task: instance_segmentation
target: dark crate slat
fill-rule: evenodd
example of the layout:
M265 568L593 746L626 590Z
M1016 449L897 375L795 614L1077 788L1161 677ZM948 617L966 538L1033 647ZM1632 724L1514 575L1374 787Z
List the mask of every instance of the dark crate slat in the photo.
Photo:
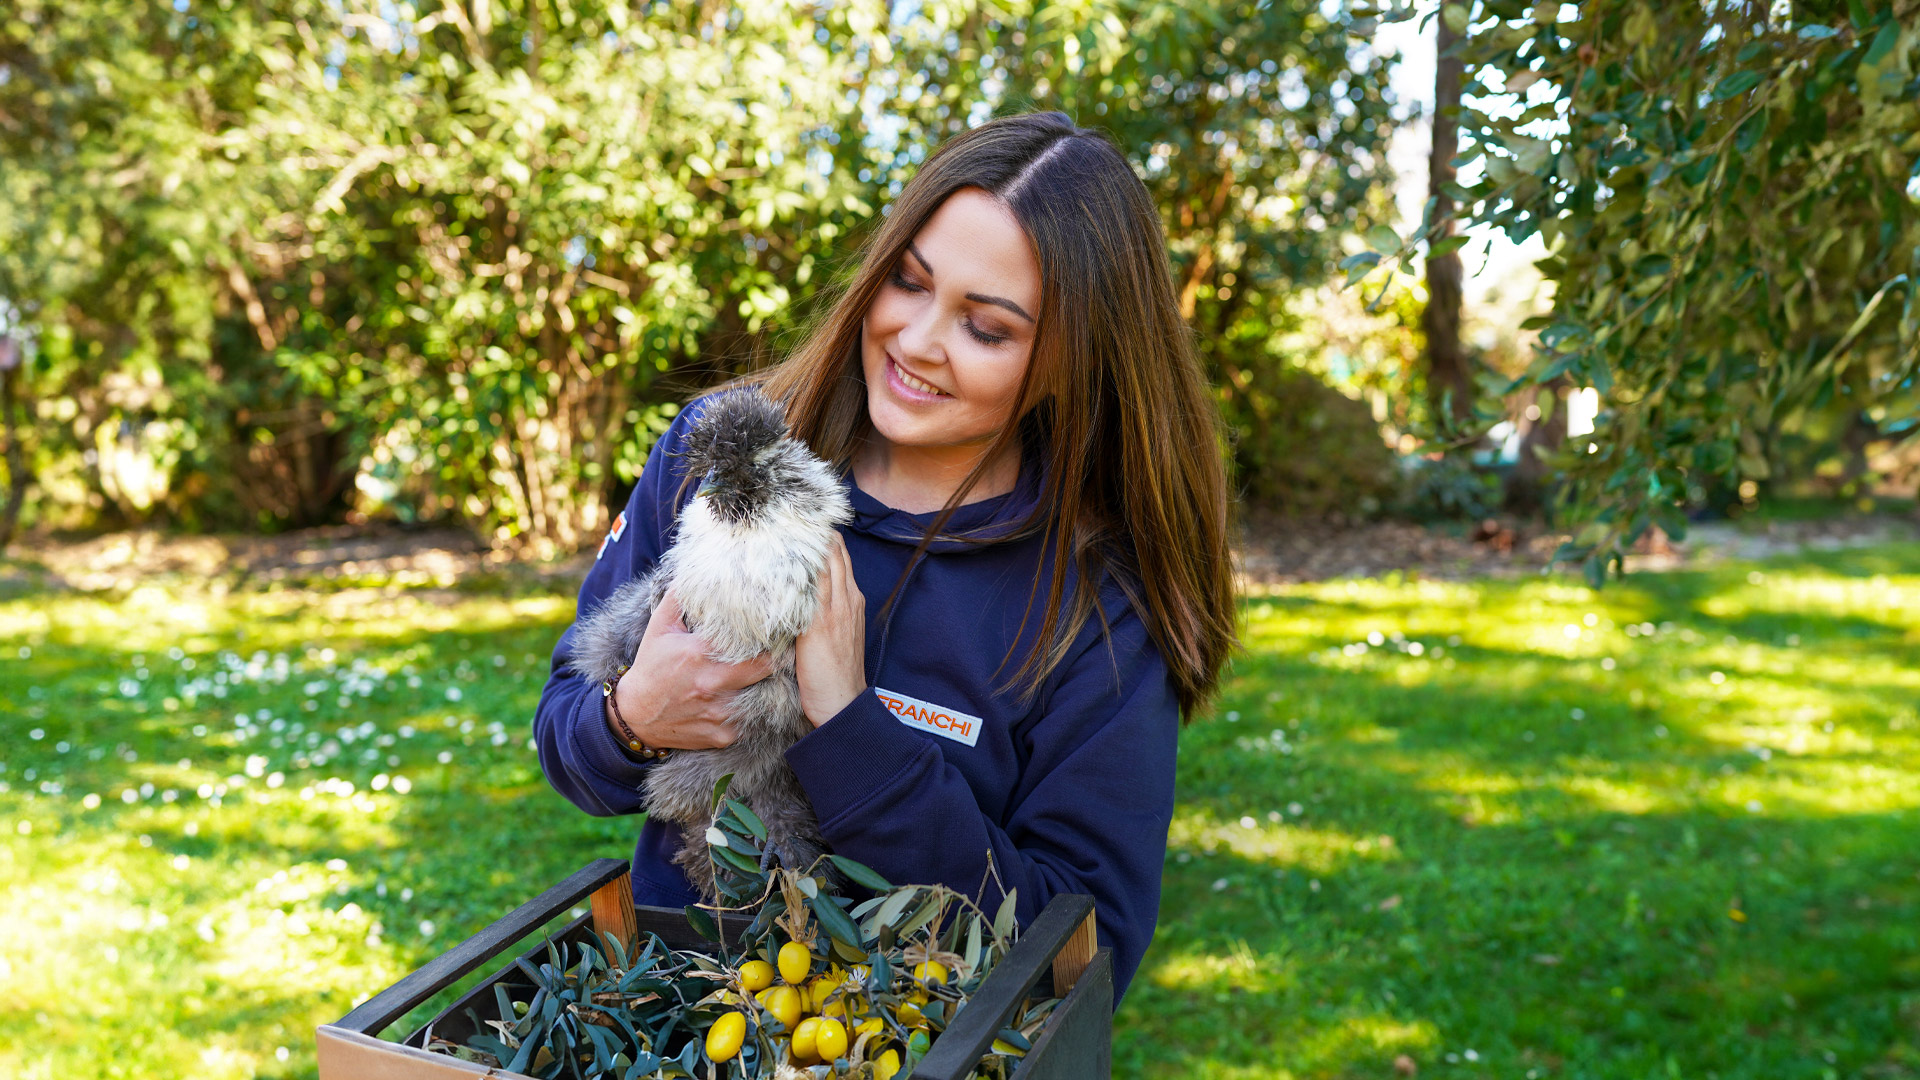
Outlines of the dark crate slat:
M1112 954L1109 948L1100 948L1067 997L1053 1011L1031 1049L1013 1075L1013 1080L1109 1080L1111 1073L1113 986Z
M510 960L427 1023L407 1036L403 1041L406 1045L425 1048L429 1032L463 1045L476 1031L465 1014L468 1007L484 1018L491 1016L495 1008L493 988L497 983L507 987L510 999L532 1001L533 984L516 980L519 968ZM577 918L552 937L555 942L564 944L585 940L591 933L591 912ZM547 941L543 939L517 957L536 966L546 961Z
M485 1019L497 1009L492 987L497 983L507 987L509 999L532 1001L533 985L527 981L511 960L429 1022L405 1037L404 1043L424 1049L430 1033L463 1045L476 1031L466 1014L468 1007ZM635 905L639 933L656 933L668 947L677 950L694 949L708 951L714 943L696 935L681 909ZM553 941L563 944L592 943L600 947L592 928L592 914L582 915L553 936ZM730 943L736 942L751 920L736 916L724 916L721 925ZM518 957L537 967L548 959L545 938Z
M913 1072L917 1080L962 1080L973 1072L996 1035L1028 997L1056 956L1093 908L1093 897L1081 894L1063 894L1055 897L1019 938L1006 957L996 965L976 993L956 1015Z
M581 869L506 916L473 935L351 1011L336 1026L375 1036L400 1017L593 893L598 888L628 872L628 862L620 859L600 859Z

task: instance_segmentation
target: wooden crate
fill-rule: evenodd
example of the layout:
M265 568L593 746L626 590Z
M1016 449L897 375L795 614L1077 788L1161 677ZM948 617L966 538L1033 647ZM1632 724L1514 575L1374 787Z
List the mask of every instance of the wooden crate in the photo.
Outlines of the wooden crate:
M320 1080L461 1080L471 1076L522 1077L424 1050L429 1033L461 1043L472 1033L467 1007L484 1016L496 1009L493 985L500 982L515 1000L530 1000L533 989L510 960L427 1025L394 1043L377 1036L414 1007L508 950L549 921L588 899L592 910L568 923L556 937L562 941L591 941L594 931L632 936L650 930L676 949L695 949L711 944L696 936L679 909L634 906L626 861L604 858L594 862L363 1003L339 1021L316 1029ZM1096 946L1092 897L1061 894L1050 902L935 1042L914 1073L916 1080L960 1080L972 1072L998 1031L1034 991L1064 995L1014 1075L1015 1080L1107 1080L1110 1076L1113 991L1111 950ZM746 925L745 919L729 918L721 931L732 942ZM536 965L545 959L545 939L522 955Z

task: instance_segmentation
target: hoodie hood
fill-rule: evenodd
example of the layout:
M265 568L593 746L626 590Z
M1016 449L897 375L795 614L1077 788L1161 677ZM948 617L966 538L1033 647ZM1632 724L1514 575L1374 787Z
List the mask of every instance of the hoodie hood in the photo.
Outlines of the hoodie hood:
M940 535L927 546L930 554L955 554L979 551L990 545L984 543L1012 538L1038 509L1042 498L1041 467L1038 455L1024 451L1019 476L1012 491L957 507ZM840 478L855 515L848 528L878 539L911 547L917 546L939 517L939 511L917 514L890 508L856 486L850 469Z

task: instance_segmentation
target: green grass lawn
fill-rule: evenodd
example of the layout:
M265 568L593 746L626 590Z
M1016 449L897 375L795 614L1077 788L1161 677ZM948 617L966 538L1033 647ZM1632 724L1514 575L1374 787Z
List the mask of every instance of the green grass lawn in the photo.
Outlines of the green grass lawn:
M1559 578L1448 584L1393 580L1302 585L1245 601L1247 646L1215 715L1186 731L1159 936L1117 1019L1117 1076L1394 1077L1397 1056L1438 1077L1920 1077L1920 546L1907 545L1633 578L1597 594ZM592 857L626 853L636 821L590 819L550 792L528 747L528 723L551 642L571 615L571 598L528 590L457 594L284 588L245 592L161 579L118 599L52 592L15 582L0 599L0 1077L312 1076L311 1031Z

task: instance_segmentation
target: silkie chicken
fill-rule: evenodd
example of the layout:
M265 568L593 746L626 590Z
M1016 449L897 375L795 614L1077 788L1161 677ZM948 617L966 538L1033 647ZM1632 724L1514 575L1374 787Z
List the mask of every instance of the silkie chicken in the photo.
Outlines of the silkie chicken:
M645 771L645 806L652 816L678 824L685 845L675 860L707 901L718 902L705 834L712 823L712 796L717 780L732 773L728 794L753 810L768 828L764 865L775 861L803 872L825 851L813 811L783 752L812 728L801 707L794 665L794 639L812 623L819 605L819 582L837 526L852 518L848 499L832 469L788 433L782 409L755 388L722 393L708 403L686 440L682 475L701 478L696 495L681 512L674 541L651 573L624 584L579 622L572 667L595 682L618 678L634 658L655 607L671 586L688 629L705 641L711 659L733 664L770 651L775 672L735 695L728 719L737 731L736 741L721 749L675 750Z

